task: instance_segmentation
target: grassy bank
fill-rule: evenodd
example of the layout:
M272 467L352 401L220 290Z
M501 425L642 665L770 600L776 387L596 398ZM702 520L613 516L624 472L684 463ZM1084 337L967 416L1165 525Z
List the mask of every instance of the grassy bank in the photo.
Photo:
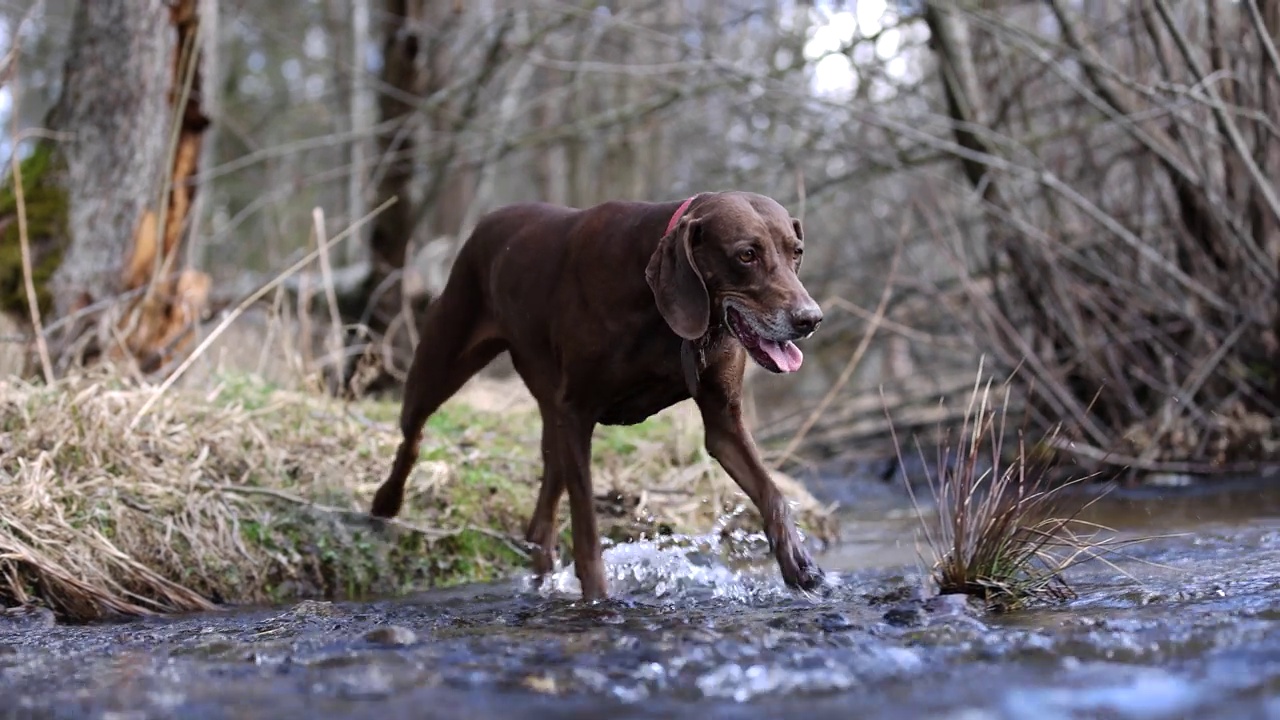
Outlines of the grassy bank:
M90 619L110 615L207 609L218 603L262 603L308 597L355 598L498 577L526 566L521 536L536 496L539 471L539 420L519 384L473 385L431 418L401 518L385 527L374 527L364 514L399 442L395 403L370 401L347 404L316 395L279 389L247 376L223 377L206 389L170 390L131 430L130 423L154 391L99 373L63 380L51 388L0 380L0 604L43 602L68 619ZM599 429L594 448L597 506L604 534L618 541L666 532L706 532L727 511L747 501L702 448L700 422L682 405L635 427ZM783 490L797 503L798 519L808 533L828 539L834 529L827 513L796 484L786 483ZM743 514L734 524L757 528L754 511ZM567 512L561 512L562 538L568 540Z

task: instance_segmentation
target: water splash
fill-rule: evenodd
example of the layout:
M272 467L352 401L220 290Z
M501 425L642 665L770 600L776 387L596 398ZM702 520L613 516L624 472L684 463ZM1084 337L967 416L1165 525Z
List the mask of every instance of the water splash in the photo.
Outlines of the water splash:
M782 592L783 587L780 580L758 572L730 568L716 557L718 539L712 535L700 536L671 536L616 545L605 549L603 554L610 593L616 597L648 596L653 598L674 599L695 596L721 598L744 601ZM547 578L537 590L544 595L561 594L579 594L580 588L574 565L570 563Z
M673 534L621 543L603 539L605 571L611 597L631 599L692 600L721 599L742 603L787 597L818 598L815 594L797 593L786 587L774 560L765 533L729 526L750 509L741 503L717 518L709 531L703 534ZM581 588L573 563L569 562L537 584L531 572L521 575L517 582L523 592L536 592L545 597L579 595ZM843 585L842 578L829 571L826 575L827 591ZM801 541L806 540L803 531L798 530Z
M782 595L788 592L768 552L768 543L763 533L737 529L726 532L725 528L744 508L740 507L719 519L708 533L697 535L670 535L617 544L607 543L603 553L607 581L613 597L650 598L667 600L716 598L743 602ZM523 589L535 591L544 596L580 594L580 585L571 562L547 577L536 588L531 573L522 578Z

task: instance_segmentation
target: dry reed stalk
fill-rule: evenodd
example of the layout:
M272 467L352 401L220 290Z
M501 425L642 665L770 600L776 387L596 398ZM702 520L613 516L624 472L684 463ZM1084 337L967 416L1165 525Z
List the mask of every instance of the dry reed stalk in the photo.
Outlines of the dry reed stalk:
M1111 529L1080 520L1078 515L1104 496L1100 494L1064 513L1068 488L1091 479L1089 475L1052 486L1046 481L1047 469L1026 445L1022 432L1018 432L1017 447L1007 456L1004 443L1008 436L1007 403L996 407L991 401L991 379L983 382L981 368L969 398L957 444L938 447L936 470L926 477L936 507L936 520L926 520L909 480L905 483L932 557L930 576L940 594L965 594L981 598L991 609L1010 610L1033 600L1061 601L1075 596L1062 573L1089 560L1101 560L1120 549L1152 538L1119 539ZM1049 446L1056 435L1043 444Z
M41 364L42 373L47 384L52 383L54 379L52 363L45 335L34 282L27 222L25 199L21 169L16 150L11 157L11 165L17 217L23 278L37 351Z
M335 289L328 245L326 238L323 209L317 206L313 211L313 221L317 247L322 249L319 256L323 284L330 318L329 357L327 363L335 370L342 367L342 323Z

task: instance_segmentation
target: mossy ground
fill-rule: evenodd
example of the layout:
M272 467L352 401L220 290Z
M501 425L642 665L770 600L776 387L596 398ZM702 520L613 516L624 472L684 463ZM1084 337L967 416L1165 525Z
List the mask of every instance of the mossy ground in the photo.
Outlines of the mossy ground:
M132 421L155 389L129 383L104 370L65 379L51 387L0 380L0 604L43 602L68 619L92 619L106 615L208 609L216 603L265 603L316 597L336 599L392 595L433 586L494 579L526 566L522 534L535 501L540 473L540 422L530 403L498 411L458 396L430 419L400 518L376 525L365 513L399 443L397 402L371 400L353 403L276 387L248 375L223 375L209 387L170 390L131 428ZM603 534L618 542L668 532L704 532L746 499L702 450L700 423L677 407L638 426L599 428L593 448L596 502ZM829 516L797 483L783 489L797 505L798 520L809 535L830 540L834 529ZM569 549L567 512L561 511L563 551ZM758 522L750 511L735 522L751 527Z

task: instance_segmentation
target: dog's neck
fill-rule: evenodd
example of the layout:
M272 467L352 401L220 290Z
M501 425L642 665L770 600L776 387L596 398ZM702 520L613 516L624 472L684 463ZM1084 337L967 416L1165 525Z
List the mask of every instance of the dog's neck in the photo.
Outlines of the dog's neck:
M708 366L707 354L715 350L728 334L727 326L721 323L709 328L703 336L692 340L683 340L681 344L681 364L685 382L691 396L697 398L701 372Z

